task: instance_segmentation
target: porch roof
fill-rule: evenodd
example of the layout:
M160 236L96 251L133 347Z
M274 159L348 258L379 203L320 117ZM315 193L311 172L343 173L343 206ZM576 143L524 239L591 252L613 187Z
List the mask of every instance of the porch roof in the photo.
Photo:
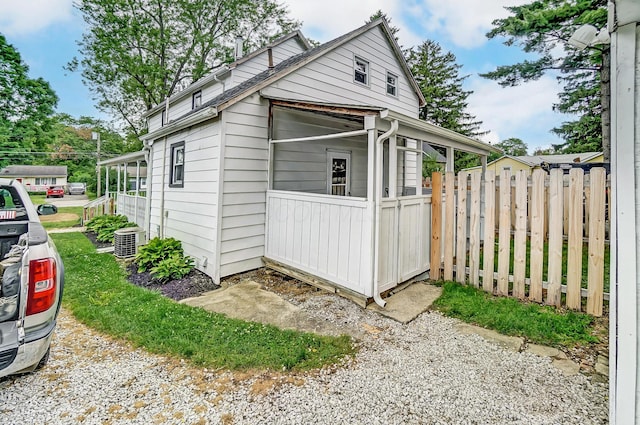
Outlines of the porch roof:
M115 157L101 161L97 164L101 166L115 165L135 162L138 161L145 161L145 150L140 150L142 151L132 152Z

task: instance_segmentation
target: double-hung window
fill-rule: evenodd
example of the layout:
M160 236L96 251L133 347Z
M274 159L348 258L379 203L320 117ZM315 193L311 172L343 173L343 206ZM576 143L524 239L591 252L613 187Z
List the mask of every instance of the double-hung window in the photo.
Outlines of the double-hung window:
M398 79L397 75L393 74L394 73L387 72L386 77L386 90L387 94L391 96L396 97L398 96Z
M361 58L356 56L354 59L354 81L361 84L369 85L369 62Z
M185 142L180 142L171 145L170 183L170 187L183 187L184 182Z
M195 109L201 106L202 104L202 92L200 91L196 91L198 92L193 93L192 98L192 109Z

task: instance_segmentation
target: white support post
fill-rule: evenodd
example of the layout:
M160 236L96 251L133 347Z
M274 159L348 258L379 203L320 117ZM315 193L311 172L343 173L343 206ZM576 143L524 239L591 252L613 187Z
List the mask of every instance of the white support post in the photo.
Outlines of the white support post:
M136 197L139 196L140 176L140 160L137 160L136 163L136 178L135 193Z
M116 197L121 191L121 166L119 163L117 166L117 176L116 193Z
M483 176L486 174L487 166L487 156L482 154L481 159L482 174Z
M398 169L397 164L397 137L394 133L389 139L388 151L389 153L389 165L388 163L389 171L389 179L388 183L389 199L393 199L397 198L397 194L398 180L397 173Z
M455 152L453 147L447 147L446 150L446 167L445 171L448 172L453 172L454 170L454 156Z
M105 190L104 192L107 199L108 199L110 195L109 192L109 174L110 166L106 166L105 169L106 169L105 176L106 174L105 185Z
M124 166L124 170L123 189L123 193L127 194L128 184L128 163L125 163Z

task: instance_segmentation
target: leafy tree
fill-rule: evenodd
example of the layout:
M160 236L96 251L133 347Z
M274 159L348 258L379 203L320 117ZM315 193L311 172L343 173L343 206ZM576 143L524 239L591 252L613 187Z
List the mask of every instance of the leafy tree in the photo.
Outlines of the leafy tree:
M564 84L559 103L553 106L558 111L579 116L578 120L565 123L552 131L562 137L565 143L556 147L563 152L581 152L604 149L606 159L609 155L608 84L608 46L598 46L582 51L568 45L567 41L576 29L583 24L591 24L598 28L605 27L607 19L607 0L535 0L520 6L507 7L511 15L493 22L494 28L486 35L490 38L504 37L507 47L518 43L525 52L537 55L536 59L528 59L512 65L499 66L495 71L480 75L497 81L503 86L513 86L539 78L549 71L560 72L559 80Z
M28 66L23 62L19 53L12 45L8 44L5 37L0 33L0 168L12 163L29 163L33 157L29 153L43 149L43 135L47 130L58 99L48 82L41 78L33 79L28 76Z
M522 156L527 155L528 146L521 139L517 138L509 138L495 144L494 146L502 150L504 155L517 156ZM500 158L502 154L493 153L488 156L488 161L492 161Z
M141 113L151 108L185 86L201 78L219 65L233 60L233 45L237 35L246 38L245 49L252 49L264 44L285 32L298 28L300 23L288 17L287 9L275 0L84 0L76 4L87 25L87 30L79 44L83 59L71 61L67 68L73 70L81 68L84 81L96 95L99 109L124 119L136 135L142 132Z

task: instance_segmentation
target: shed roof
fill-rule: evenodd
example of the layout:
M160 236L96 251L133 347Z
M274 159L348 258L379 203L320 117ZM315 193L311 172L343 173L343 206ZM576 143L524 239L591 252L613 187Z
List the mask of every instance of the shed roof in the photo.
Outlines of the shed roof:
M56 166L34 165L10 165L0 170L0 176L7 177L67 177L67 166Z

